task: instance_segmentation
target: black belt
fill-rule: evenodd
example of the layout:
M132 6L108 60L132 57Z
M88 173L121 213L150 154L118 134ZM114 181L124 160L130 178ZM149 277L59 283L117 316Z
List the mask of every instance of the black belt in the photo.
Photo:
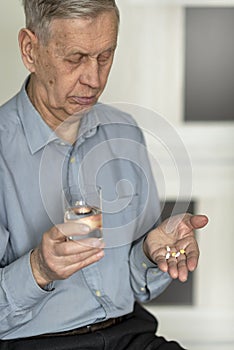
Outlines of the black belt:
M35 338L47 337L66 336L80 335L83 334L92 333L100 330L108 328L114 325L120 324L123 320L127 318L126 316L122 316L115 318L111 318L105 321L85 326L75 329L67 331L55 333L51 333L43 334L38 336L32 337Z
M122 323L123 321L128 319L132 317L133 313L131 313L126 315L114 318L111 318L106 320L102 322L96 323L71 330L62 332L52 333L47 333L39 335L23 338L18 339L21 340L40 339L44 338L49 337L47 338L53 337L68 336L81 335L95 332L100 330L105 329L118 324Z

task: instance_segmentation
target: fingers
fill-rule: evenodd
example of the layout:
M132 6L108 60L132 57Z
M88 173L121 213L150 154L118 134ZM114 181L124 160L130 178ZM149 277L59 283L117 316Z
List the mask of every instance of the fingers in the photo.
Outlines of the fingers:
M149 259L157 263L160 270L164 272L168 272L173 279L176 278L183 282L187 280L189 272L195 270L198 264L199 250L194 231L196 229L204 227L208 222L208 218L204 215L193 215L186 213L187 214L178 215L171 217L149 233L144 241L144 252ZM167 243L171 247L169 252L167 248Z
M197 244L195 241L194 246L188 246L186 250L187 266L189 271L191 271L191 272L195 270L198 264L199 254L199 249Z
M188 273L187 258L186 253L182 253L184 254L180 254L178 257L174 256L171 257L168 262L168 272L173 279L174 279L178 278L181 282L185 282L186 281L188 277ZM183 251L183 250L184 249L180 250Z
M86 235L90 230L88 226L81 224L67 223L54 227L43 235L40 246L35 249L34 250L31 255L31 265L33 274L37 283L42 287L43 287L51 281L65 279L69 277L80 269L98 261L104 256L104 242L96 238L86 238L79 241L73 241L68 239L68 235L79 233L79 235Z
M79 270L91 264L98 262L104 255L104 250L102 249L98 249L87 247L89 248L85 247L79 246L79 250L77 253L70 255L57 257L56 262L56 273L59 277L59 279L63 279L67 278ZM74 242L70 242L74 245L78 245Z
M153 261L157 264L159 269L164 272L168 272L168 262L166 258L167 251L164 247L163 249L159 249L156 253L154 257L152 257L152 261Z
M102 258L104 257L104 251L102 250L95 250L91 251L85 252L79 254L70 256L66 258L66 259L63 263L63 269L60 270L60 278L58 279L65 279L67 278L76 272L92 264L97 262Z
M67 237L77 234L83 236L81 235L86 235L91 232L91 228L87 225L83 223L75 223L71 221L71 222L64 223L62 224L57 224L59 225L53 227L49 232L51 239L55 240L64 241L65 241Z
M104 250L98 249L91 249L87 251L81 251L77 253L72 255L62 256L57 256L55 260L56 264L54 264L54 270L52 267L49 269L53 270L54 275L56 275L56 279L65 279L67 278L76 272L87 266L91 264L99 261L104 255Z
M99 258L99 256L105 245L103 241L99 239L95 238L89 238L81 239L77 241L70 240L67 236L68 235L74 234L74 226L77 234L77 226L83 229L82 225L78 224L70 223L72 224L66 223L67 224L62 224L52 228L52 229L43 235L41 247L43 252L44 252L43 257L48 261L48 265L51 260L62 259L56 262L60 265L68 266L67 265L83 261L91 256L96 256L95 261ZM87 235L87 228L82 232L78 232L81 234ZM63 230L63 233L60 232ZM95 255L100 254L97 256Z
M198 246L196 241L191 239L191 241L187 244L185 240L180 241L175 247L171 247L167 246L162 249L158 250L155 260L160 270L164 272L168 272L172 279L176 279L178 278L181 282L185 282L188 278L188 274L190 271L194 271L198 264L199 252Z
M186 260L186 256L184 253L182 256L181 254L177 261L177 269L178 279L182 282L186 282L188 278L188 268Z
M182 254L174 248L170 248L170 253L169 251L165 249L164 255L161 255L157 260L157 264L160 270L164 272L168 272L168 274L172 277L170 278L176 279L178 278L181 282L185 282L187 280L188 276L188 269L185 254Z
M104 256L104 252L103 248L93 248L89 246L83 246L75 242L51 243L46 235L44 235L42 240L41 245L34 250L31 255L31 265L33 274L37 283L42 287L52 281L66 279L79 270L87 266L100 260Z
M69 240L66 241L56 245L55 250L57 256L62 256L66 257L67 256L79 254L85 252L93 252L102 250L105 246L104 241L96 238L92 238L88 239L89 238L77 241Z

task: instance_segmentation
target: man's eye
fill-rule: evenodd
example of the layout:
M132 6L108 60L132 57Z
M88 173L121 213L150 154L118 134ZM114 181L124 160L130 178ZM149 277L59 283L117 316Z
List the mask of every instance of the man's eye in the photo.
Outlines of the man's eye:
M110 52L102 54L99 56L98 57L98 61L100 64L104 64L108 62L112 55L112 53Z
M80 63L81 59L77 60L76 58L76 60L72 60L68 59L67 62L71 64L76 65Z
M76 56L78 57L71 58L67 58L66 60L69 64L76 65L80 64L82 60L83 56Z

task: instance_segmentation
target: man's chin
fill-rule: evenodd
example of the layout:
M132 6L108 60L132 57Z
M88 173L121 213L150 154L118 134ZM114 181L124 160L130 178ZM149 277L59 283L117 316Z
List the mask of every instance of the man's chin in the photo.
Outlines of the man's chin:
M83 107L78 109L73 109L67 113L67 118L63 121L66 122L71 123L76 122L78 121L92 109L94 105L90 105L90 106Z
M71 115L77 116L81 116L90 111L96 103L96 101L93 103L88 105L82 106L77 106L77 108L73 108L72 111L73 112L69 115L73 116Z

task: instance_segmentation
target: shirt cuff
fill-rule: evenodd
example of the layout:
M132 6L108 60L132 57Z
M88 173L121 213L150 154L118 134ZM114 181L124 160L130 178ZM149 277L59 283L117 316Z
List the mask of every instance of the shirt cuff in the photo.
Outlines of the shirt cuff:
M30 259L31 251L4 268L3 275L3 287L5 291L8 300L11 305L16 308L22 309L26 309L31 307L38 303L42 299L50 293L50 291L42 289L40 287L36 282L33 275L31 268Z
M158 268L157 264L148 259L144 252L143 247L143 238L134 247L133 253L134 259L134 265L139 274L138 276L144 276L143 280L138 278L138 284L137 282L138 288L138 297L140 301L147 301L151 300L161 294L165 289L171 282L171 278L167 273L163 272Z
M144 239L142 239L142 240L138 242L134 248L134 255L135 261L140 262L140 266L137 267L143 272L147 270L149 268L154 268L158 269L158 268L157 264L151 261L146 255L143 248Z

